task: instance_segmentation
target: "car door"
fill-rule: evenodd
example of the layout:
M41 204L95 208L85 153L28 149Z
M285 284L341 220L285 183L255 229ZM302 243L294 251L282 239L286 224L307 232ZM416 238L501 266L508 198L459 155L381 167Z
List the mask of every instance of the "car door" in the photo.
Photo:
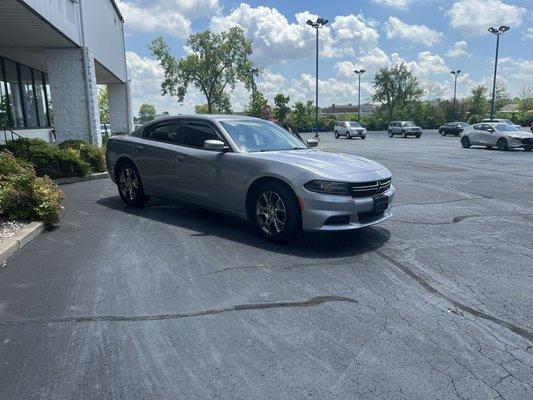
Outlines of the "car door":
M174 170L176 186L179 193L179 197L187 201L207 205L212 205L216 204L216 199L213 199L213 195L217 190L220 185L221 175L220 169L225 157L226 153L222 152L207 150L203 147L205 140L224 140L215 126L208 122L192 119L188 119L183 121L180 143L178 153L175 158L175 165Z
M180 120L172 120L159 123L155 123L146 127L141 136L134 145L134 160L139 170L145 191L151 194L157 194L165 196L172 195L172 191L174 175L174 155L176 151L177 140L179 128Z
M483 140L482 136L485 132L482 129L483 124L477 124L472 126L472 130L469 134L469 137L471 144L483 144Z
M494 133L494 129L491 125L487 124L482 124L482 132L480 136L481 138L481 144L488 146L495 146L496 144L496 136L498 136Z

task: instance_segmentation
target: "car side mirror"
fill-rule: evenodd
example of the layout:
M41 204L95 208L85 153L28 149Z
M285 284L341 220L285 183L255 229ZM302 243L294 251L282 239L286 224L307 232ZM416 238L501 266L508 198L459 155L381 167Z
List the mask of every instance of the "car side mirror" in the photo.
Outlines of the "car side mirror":
M307 141L306 142L309 147L316 147L318 144L319 143L317 139L307 139Z
M219 140L212 139L210 140L205 140L203 144L204 149L212 151L216 151L221 152L225 151L226 147L225 143L223 141Z

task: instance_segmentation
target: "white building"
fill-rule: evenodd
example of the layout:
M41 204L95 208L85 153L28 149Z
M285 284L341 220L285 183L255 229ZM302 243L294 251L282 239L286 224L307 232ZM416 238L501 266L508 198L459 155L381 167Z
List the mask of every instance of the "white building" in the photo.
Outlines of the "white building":
M59 142L69 139L80 139L97 144L101 143L99 112L97 100L97 85L106 84L108 89L110 119L109 123L113 131L129 132L134 128L126 64L122 16L114 0L0 0L0 134L3 140L3 125L25 137L39 137ZM55 132L55 139L51 134L52 128Z

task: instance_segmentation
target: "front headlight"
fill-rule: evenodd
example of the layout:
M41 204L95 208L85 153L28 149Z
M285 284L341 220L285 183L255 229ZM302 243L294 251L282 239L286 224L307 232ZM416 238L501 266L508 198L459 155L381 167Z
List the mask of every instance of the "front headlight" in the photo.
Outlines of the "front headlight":
M520 140L521 138L517 136L509 135L508 137L511 139L515 139Z
M349 186L347 183L327 181L317 180L313 180L303 185L308 190L319 193L341 195L349 195Z

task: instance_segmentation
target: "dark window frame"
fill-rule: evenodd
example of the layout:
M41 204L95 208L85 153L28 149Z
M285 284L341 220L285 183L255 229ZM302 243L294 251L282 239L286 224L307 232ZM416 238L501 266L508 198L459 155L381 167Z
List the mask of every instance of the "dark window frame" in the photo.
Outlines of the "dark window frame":
M144 128L140 136L143 139L156 142L176 145L180 145L180 141L182 133L182 124L183 124L181 120L165 120L167 121L154 122ZM147 136L148 132L151 132L156 129L166 125L177 125L177 137L176 135L177 142L173 142L164 140L155 139Z
M7 79L5 67L5 60L9 61L15 64L18 83L17 84L21 105L21 109L24 123L24 127L15 127L12 114L8 111L8 117L10 126L6 127L18 130L31 129L48 129L53 128L50 119L50 106L48 100L48 91L46 87L47 82L46 75L43 71L38 70L29 66L0 55L0 72L2 72L4 77L4 88L6 92L6 96L8 103L8 108L13 106L12 102L13 100L9 94L7 86ZM28 122L26 106L24 100L21 76L21 66L28 68L30 70L32 81L32 90L36 101L35 73L41 74L44 88L46 111L45 109L46 117L46 126L41 126L41 123L38 111L37 109L36 112L37 126L28 126ZM36 102L35 107L37 107Z

